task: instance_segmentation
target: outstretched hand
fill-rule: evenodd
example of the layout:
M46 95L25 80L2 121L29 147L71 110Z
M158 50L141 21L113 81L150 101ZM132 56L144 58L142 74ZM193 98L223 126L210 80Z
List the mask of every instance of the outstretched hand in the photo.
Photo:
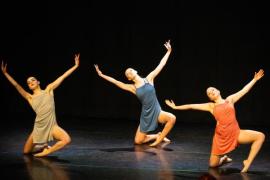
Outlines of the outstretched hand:
M1 69L3 73L3 74L7 73L7 63L5 63L2 61L1 65Z
M102 73L97 64L94 64L94 66L98 75L101 76L102 74Z
M164 45L168 51L171 51L172 50L170 42L170 40L168 40Z
M256 81L260 79L264 76L264 70L262 69L260 69L259 72L255 72L254 77L254 78Z
M175 108L175 104L173 100L170 100L166 99L165 102L167 105L173 109Z
M74 57L75 62L75 66L77 66L78 68L80 61L80 53L76 54L75 55L75 59Z

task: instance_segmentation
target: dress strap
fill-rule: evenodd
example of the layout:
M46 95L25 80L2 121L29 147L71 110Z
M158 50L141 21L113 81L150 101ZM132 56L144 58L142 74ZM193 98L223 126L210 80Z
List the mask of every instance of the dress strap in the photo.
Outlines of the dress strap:
M149 83L147 79L148 78L143 78L143 79L145 83Z

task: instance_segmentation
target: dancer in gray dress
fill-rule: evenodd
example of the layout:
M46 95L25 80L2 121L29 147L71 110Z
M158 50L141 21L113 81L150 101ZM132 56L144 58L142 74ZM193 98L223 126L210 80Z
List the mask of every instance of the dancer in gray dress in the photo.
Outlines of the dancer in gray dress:
M43 90L42 90L40 86L40 82L34 77L30 77L27 79L27 83L30 90L32 90L33 94L31 94L26 91L11 77L7 71L7 65L2 60L1 68L2 72L9 81L17 90L29 103L37 115L34 123L34 127L32 132L25 143L23 152L26 154L32 153L37 157L42 157L61 149L65 146L70 143L71 139L67 132L60 127L58 125L56 120L54 98L54 89L58 87L66 77L68 77L74 70L78 68L79 64L79 54L75 56L75 65L64 73L64 74L51 83ZM47 142L49 142L55 139L57 141L52 147L48 146Z
M140 120L140 124L137 130L134 140L135 144L140 144L155 140L150 146L154 146L158 145L161 141L170 141L166 137L175 124L176 118L173 114L166 112L162 110L157 99L155 90L154 85L154 79L160 72L165 65L170 55L172 49L169 41L164 44L165 48L166 46L167 52L161 60L158 66L150 73L144 78L143 78L138 75L136 70L129 68L124 72L128 80L133 81L132 85L124 83L102 73L97 65L95 65L96 70L99 76L108 81L114 84L118 87L124 90L128 91L137 96L140 101L142 105L142 108ZM154 131L157 127L159 122L165 125L161 133L153 134L147 134L151 131Z

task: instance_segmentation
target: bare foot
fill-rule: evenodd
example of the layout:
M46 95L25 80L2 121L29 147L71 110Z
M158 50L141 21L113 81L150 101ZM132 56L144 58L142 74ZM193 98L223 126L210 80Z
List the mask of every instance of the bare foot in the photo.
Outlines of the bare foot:
M233 160L226 155L224 155L224 156L220 158L219 166L221 166L227 163L233 162L231 161Z
M163 140L163 141L167 143L170 142L171 142L171 140L165 137Z
M224 157L223 163L228 163L232 162L232 159L230 158L226 155Z
M171 142L171 140L166 137L162 140L165 142ZM160 135L162 133L160 132L157 134Z
M170 142L165 142L161 144L161 148L165 148L169 143L170 145Z
M44 144L38 144L34 146L32 152L33 154L42 152L44 149L44 148L48 148L50 146L46 143Z
M42 157L46 156L50 153L50 149L48 148L44 148L43 151L34 155L36 157Z
M154 142L148 146L153 147L154 147L158 145L160 142L154 141L156 142Z
M246 160L244 160L243 163L244 167L241 172L246 173L248 170L250 166L250 162L249 162Z

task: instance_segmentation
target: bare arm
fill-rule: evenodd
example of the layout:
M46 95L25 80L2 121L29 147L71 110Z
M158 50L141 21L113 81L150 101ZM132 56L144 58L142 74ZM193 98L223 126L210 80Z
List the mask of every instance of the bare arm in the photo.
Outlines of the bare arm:
M75 65L68 70L62 75L59 77L53 82L49 84L46 88L46 90L53 90L59 86L63 81L66 78L72 73L79 67L79 62L80 54L76 54L74 59L75 63Z
M134 94L136 94L136 89L134 85L130 84L126 84L113 78L102 73L98 66L99 65L94 65L95 68L98 75L102 78L112 83L118 87L122 89L130 92Z
M171 53L172 49L170 44L170 40L163 45L166 47L167 51L163 58L161 60L158 66L150 73L149 74L146 78L152 83L153 83L154 79L161 71L166 64L169 57Z
M180 110L196 110L207 111L212 113L214 104L213 103L209 103L195 104L189 104L176 106L174 102L172 101L174 100L165 100L165 102L167 105L173 109Z
M7 69L7 64L4 64L3 60L1 64L1 69L3 73L8 80L17 90L25 99L29 101L31 97L31 94L27 92L22 88L20 84L19 84L8 74Z
M245 94L249 92L252 87L254 86L257 81L261 79L264 75L264 72L261 68L258 73L256 71L254 77L248 84L244 86L244 88L239 91L238 92L227 97L228 100L233 103L237 102L240 98L242 98Z

